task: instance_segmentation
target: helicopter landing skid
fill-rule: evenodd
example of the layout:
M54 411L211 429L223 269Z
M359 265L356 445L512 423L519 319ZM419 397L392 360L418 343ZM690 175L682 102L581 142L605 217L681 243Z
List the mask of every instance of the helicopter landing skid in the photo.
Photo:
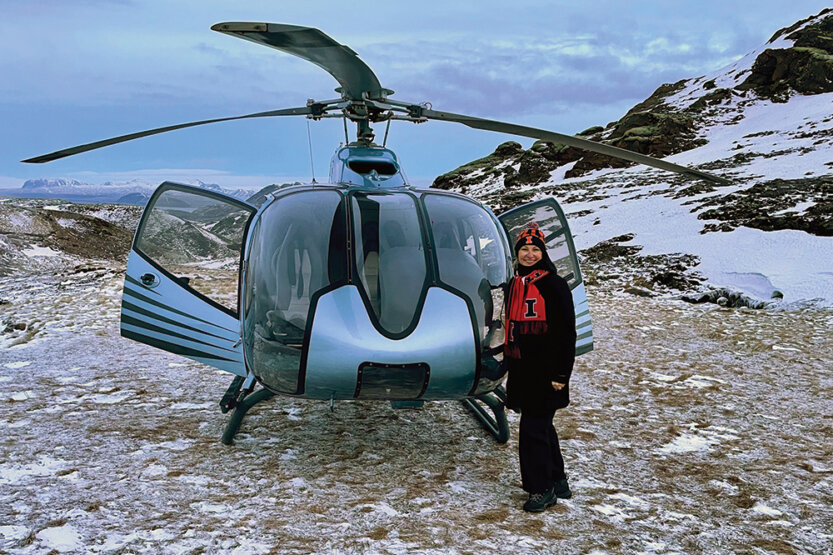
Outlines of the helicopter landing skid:
M234 437L239 430L242 421L249 409L258 403L272 398L276 394L266 389L261 389L246 396L235 403L233 411L226 426L221 439L222 443L226 445L232 445Z
M503 444L508 441L510 434L507 416L505 410L505 403L502 399L499 393L485 393L469 399L465 399L461 401L463 405L467 407L480 422L487 431L491 433L499 444ZM481 402L491 409L491 414L480 404Z

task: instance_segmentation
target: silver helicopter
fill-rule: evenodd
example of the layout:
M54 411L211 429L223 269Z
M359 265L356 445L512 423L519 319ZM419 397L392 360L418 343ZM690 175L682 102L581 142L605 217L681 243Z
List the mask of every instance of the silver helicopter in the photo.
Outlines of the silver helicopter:
M219 406L223 412L233 411L221 440L230 445L248 409L277 394L319 400L387 400L396 408L421 407L425 401L461 400L500 444L509 440L503 385L503 296L512 272L510 240L530 221L537 221L545 235L549 255L572 290L576 314L577 356L593 350L592 325L581 271L566 217L554 198L546 198L512 209L496 217L488 207L464 195L410 186L393 151L377 144L370 124L400 120L416 123L437 120L562 144L714 182L725 183L723 178L626 150L569 135L487 119L434 110L429 105L391 100L393 91L382 87L374 72L350 49L315 28L273 23L226 22L213 25L212 30L268 46L317 64L339 81L338 98L322 101L308 100L304 106L179 124L134 133L69 148L23 161L41 163L164 132L218 122L282 116L304 116L310 119L342 118L356 123L356 139L335 151L327 183L281 187L246 202L205 189L167 182L156 188L143 213L128 257L121 312L121 335L235 375Z

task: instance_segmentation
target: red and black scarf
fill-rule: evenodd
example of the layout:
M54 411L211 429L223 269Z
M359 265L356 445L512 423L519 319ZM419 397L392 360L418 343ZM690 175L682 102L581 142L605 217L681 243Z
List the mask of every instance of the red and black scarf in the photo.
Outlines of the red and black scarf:
M534 283L548 274L550 271L538 269L525 276L516 276L512 284L509 296L506 335L504 351L505 355L514 358L521 358L518 340L521 335L540 335L546 333L547 327L545 302L538 289Z

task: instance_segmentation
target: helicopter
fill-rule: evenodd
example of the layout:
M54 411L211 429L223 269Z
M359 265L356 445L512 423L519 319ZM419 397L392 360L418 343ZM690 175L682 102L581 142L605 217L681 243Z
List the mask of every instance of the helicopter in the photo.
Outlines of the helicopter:
M503 298L512 273L511 240L533 220L545 234L548 254L572 291L576 316L576 355L593 350L593 329L579 261L565 213L552 196L508 210L497 217L486 205L459 193L411 187L395 153L385 146L391 120L419 123L434 120L459 123L475 129L512 134L562 144L714 182L726 183L721 177L579 137L504 122L435 110L431 105L391 100L394 91L382 87L378 78L354 51L315 28L284 24L225 21L210 29L273 48L317 64L338 81L338 98L322 101L308 100L304 106L178 124L115 137L24 160L29 163L41 163L148 136L189 127L234 120L299 115L310 119L339 118L356 124L355 139L338 148L332 158L328 182L279 187L257 202L246 202L220 193L165 181L149 199L135 233L126 268L120 320L120 335L233 374L232 381L219 403L223 414L232 411L221 440L230 445L250 407L278 395L329 401L331 409L336 400L384 400L396 408L419 408L427 401L460 400L500 444L509 439L505 388ZM371 124L387 123L383 145L377 145Z

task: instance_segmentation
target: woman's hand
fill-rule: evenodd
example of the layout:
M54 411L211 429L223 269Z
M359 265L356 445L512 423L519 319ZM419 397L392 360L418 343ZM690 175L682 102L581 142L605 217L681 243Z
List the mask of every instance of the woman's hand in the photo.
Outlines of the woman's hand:
M559 391L565 387L565 384L560 382L552 381L551 383L553 388L555 391Z

